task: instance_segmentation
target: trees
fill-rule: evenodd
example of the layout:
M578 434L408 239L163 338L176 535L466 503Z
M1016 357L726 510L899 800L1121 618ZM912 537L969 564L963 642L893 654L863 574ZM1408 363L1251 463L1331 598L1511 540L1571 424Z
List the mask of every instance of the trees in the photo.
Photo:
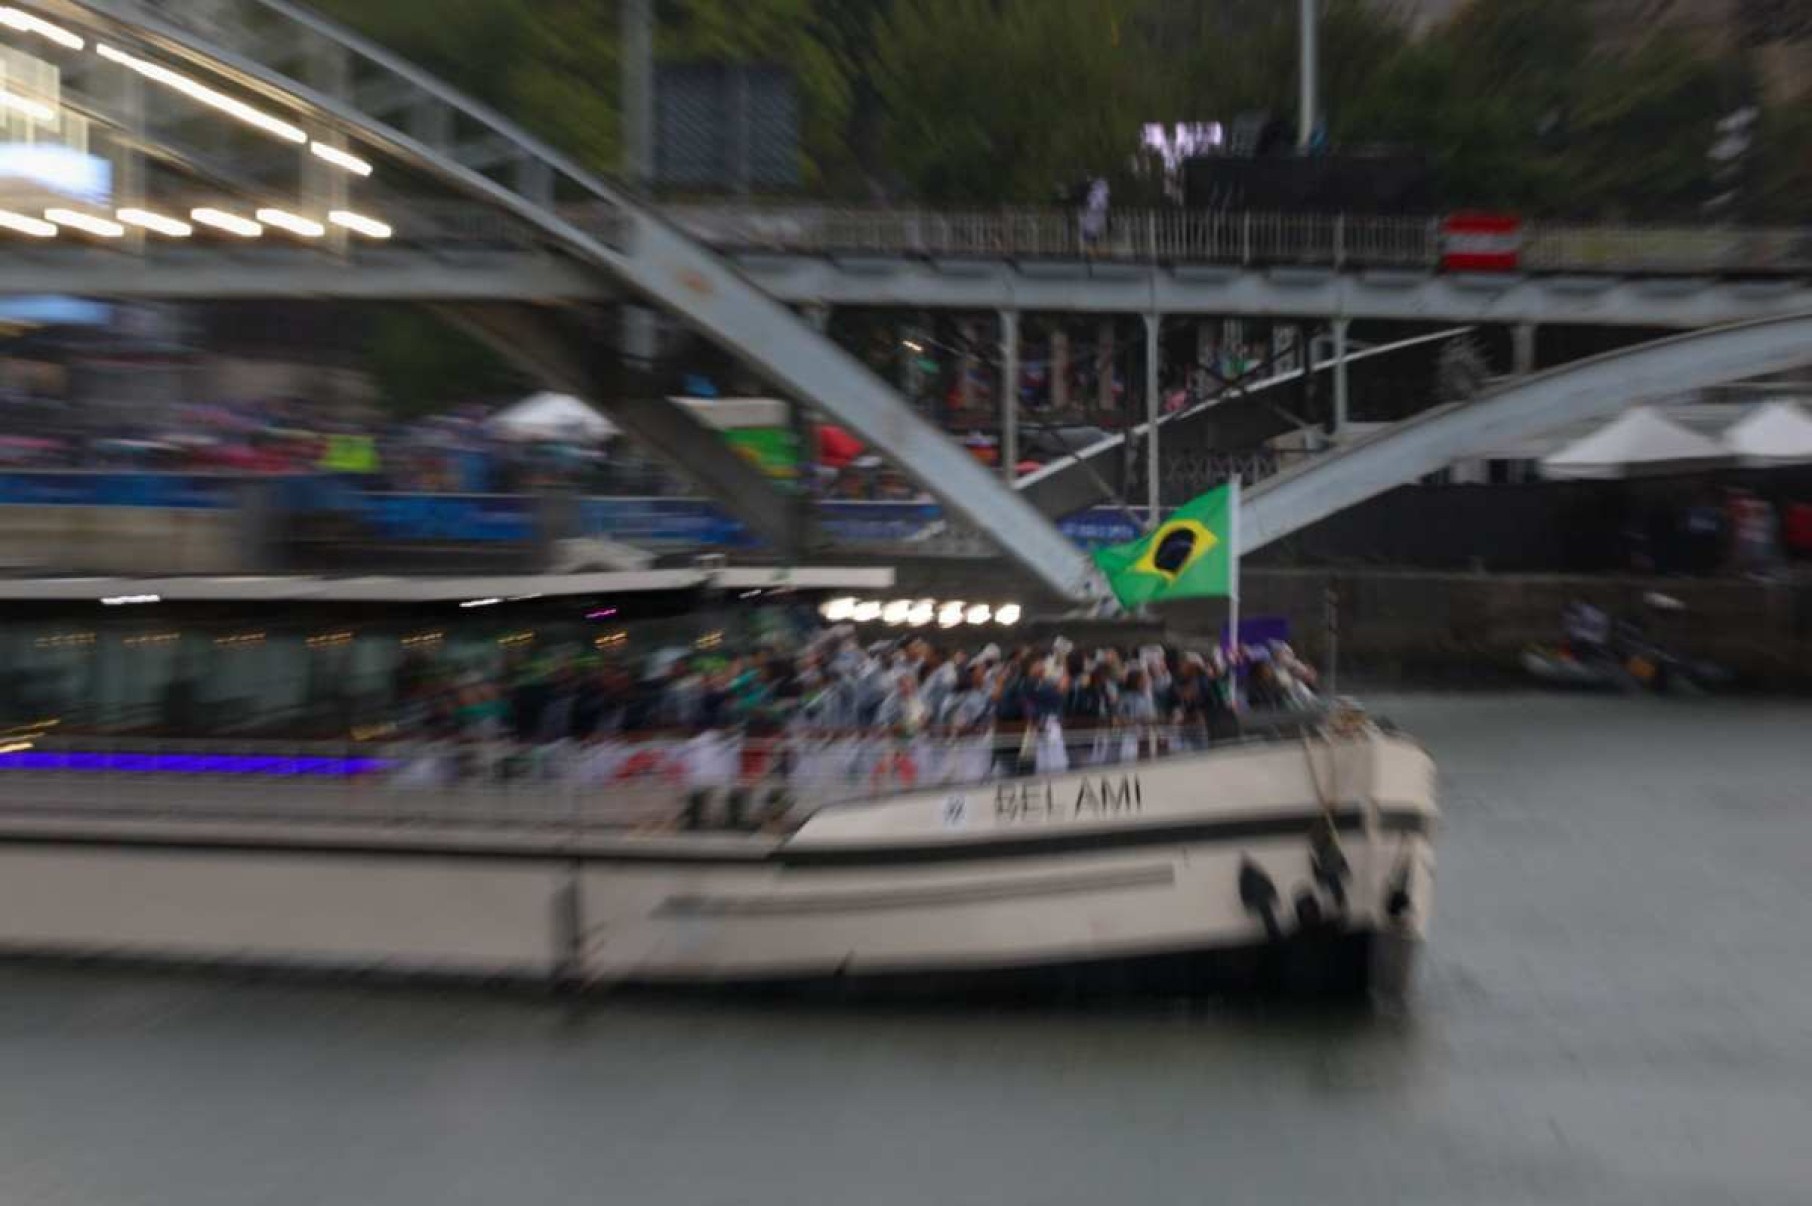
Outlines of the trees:
M1140 122L1157 116L1150 107L1155 58L1138 37L1139 0L894 0L876 23L873 77L882 108L883 141L889 165L925 200L943 203L1046 202L1057 187L1086 174L1127 174Z

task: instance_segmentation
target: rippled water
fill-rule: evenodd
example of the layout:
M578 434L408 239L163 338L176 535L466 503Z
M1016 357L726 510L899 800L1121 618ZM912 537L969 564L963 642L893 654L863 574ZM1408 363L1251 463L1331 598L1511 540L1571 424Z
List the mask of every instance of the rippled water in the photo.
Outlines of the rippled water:
M1233 1013L1222 1010L1093 1014L859 1012L606 1002L577 1014L545 1001L462 992L229 983L194 977L0 966L0 1202L69 1204L620 1203L1623 1203L1812 1203L1812 728L1812 706L1545 696L1389 700L1386 710L1430 744L1444 772L1446 810L1434 937L1414 1011L1396 1020Z

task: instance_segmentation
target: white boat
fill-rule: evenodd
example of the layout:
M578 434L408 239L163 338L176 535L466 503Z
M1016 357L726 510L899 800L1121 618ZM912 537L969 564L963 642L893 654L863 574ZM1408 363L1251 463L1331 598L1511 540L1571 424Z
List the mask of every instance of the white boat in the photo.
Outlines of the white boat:
M542 980L573 986L647 986L1060 998L1257 990L1309 995L1402 994L1429 921L1436 808L1433 762L1416 743L1348 712L1198 751L1159 752L1186 736L1111 734L1064 772L992 777L1014 758L923 759L887 784L913 744L868 736L866 762L817 778L792 742L718 759L722 787L684 789L674 754L710 769L695 743L734 741L723 734L626 746L503 773L482 747L458 746L452 776L422 776L429 754L362 745L355 757L271 757L185 751L100 753L79 736L6 757L0 856L0 951ZM791 802L785 817L733 828L739 799L751 814ZM674 828L682 797L699 827Z
M1297 734L1054 774L917 790L823 807L785 837L665 834L589 846L572 895L568 975L591 983L724 985L943 993L999 990L1017 994L1196 993L1246 989L1307 993L1400 993L1407 987L1432 904L1432 838L1438 817L1433 763L1421 746L1358 717Z

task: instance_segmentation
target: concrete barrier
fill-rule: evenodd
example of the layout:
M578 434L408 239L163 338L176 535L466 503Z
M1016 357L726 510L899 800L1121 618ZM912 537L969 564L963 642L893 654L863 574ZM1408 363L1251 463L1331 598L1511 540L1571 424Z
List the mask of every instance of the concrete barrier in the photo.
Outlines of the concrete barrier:
M255 568L256 548L246 537L238 510L65 505L0 505L0 568L14 572L21 570L128 575L180 575L248 572Z

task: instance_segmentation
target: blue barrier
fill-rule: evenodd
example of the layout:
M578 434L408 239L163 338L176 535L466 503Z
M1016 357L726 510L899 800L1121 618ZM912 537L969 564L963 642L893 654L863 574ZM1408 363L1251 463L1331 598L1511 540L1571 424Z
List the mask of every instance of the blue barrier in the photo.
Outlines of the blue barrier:
M347 480L300 474L279 480L280 506L294 512L333 511L350 514L383 540L525 544L535 537L535 504L528 495L379 493L356 491ZM235 490L244 479L229 475L119 471L0 471L0 505L50 505L225 509L236 504ZM578 500L580 533L628 542L679 547L750 548L759 543L743 524L711 501L696 498L590 497ZM941 507L929 501L827 500L817 505L817 517L825 534L845 544L898 543L910 540L942 517ZM1059 529L1085 548L1131 540L1143 530L1139 514L1098 506L1060 520Z
M240 479L229 475L144 472L74 471L0 472L0 505L57 506L109 506L190 509L224 509L234 505L234 491Z
M502 543L527 543L535 537L535 516L532 496L515 495L449 495L369 493L351 495L355 515L372 532L385 539L399 541Z

